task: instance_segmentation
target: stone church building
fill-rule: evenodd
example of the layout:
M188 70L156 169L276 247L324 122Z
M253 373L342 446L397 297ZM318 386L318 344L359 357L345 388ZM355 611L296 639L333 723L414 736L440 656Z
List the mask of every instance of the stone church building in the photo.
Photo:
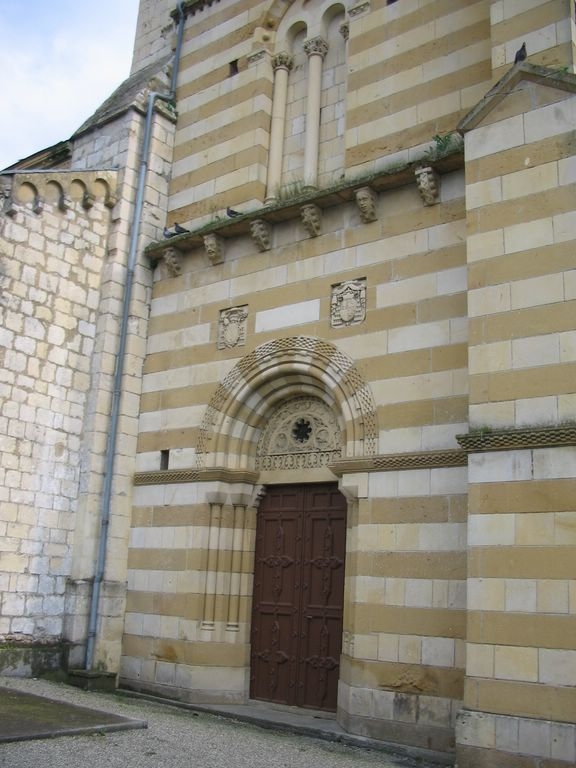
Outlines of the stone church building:
M112 675L119 686L193 703L240 703L252 699L333 712L344 730L452 760L461 768L561 768L576 763L576 36L573 0L141 0L131 75L73 136L2 171L0 186L0 662L8 675L52 667Z

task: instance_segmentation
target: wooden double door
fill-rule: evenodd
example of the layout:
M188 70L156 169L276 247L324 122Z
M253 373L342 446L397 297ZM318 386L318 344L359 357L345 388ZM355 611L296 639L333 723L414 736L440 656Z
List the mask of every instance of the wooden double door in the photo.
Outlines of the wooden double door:
M276 703L332 711L336 709L342 634L346 524L346 501L335 484L274 486L269 488L260 505L257 522L251 644L251 697Z

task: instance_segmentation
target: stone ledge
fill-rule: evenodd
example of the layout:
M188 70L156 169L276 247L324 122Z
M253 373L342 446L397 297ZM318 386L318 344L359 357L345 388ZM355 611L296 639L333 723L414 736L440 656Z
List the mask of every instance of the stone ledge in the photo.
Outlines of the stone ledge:
M497 451L555 447L576 445L576 425L571 425L548 427L520 428L493 430L488 428L456 436L457 441L467 453L486 452Z

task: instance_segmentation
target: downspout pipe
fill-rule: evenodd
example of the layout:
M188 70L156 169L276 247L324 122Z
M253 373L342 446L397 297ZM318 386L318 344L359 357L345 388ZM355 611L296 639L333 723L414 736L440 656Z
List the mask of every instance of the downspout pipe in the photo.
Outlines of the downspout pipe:
M100 532L97 557L90 604L85 666L86 670L93 670L98 620L98 611L101 588L105 569L108 544L111 508L114 461L116 450L124 368L133 280L138 250L141 220L144 203L145 186L149 163L153 125L154 109L157 99L170 103L175 102L177 81L184 29L185 15L183 8L185 0L180 0L177 4L178 22L177 39L169 93L163 93L154 91L149 94L141 156L138 183L132 221L126 278L124 286L123 301L119 339L114 376L109 431L107 439L103 486L100 509Z

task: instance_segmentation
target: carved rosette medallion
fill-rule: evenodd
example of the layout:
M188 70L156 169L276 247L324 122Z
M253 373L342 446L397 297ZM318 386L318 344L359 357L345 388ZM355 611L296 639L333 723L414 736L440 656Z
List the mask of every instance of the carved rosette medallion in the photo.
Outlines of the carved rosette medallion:
M356 280L348 281L332 286L331 307L331 327L347 326L363 322L366 315L366 278Z
M256 465L258 469L304 469L324 466L338 459L341 455L341 433L336 417L330 408L321 400L311 397L299 397L282 404L272 416L262 434L257 447Z
M248 310L247 312L247 306L229 308L220 312L218 331L218 349L224 349L244 345L246 340Z

